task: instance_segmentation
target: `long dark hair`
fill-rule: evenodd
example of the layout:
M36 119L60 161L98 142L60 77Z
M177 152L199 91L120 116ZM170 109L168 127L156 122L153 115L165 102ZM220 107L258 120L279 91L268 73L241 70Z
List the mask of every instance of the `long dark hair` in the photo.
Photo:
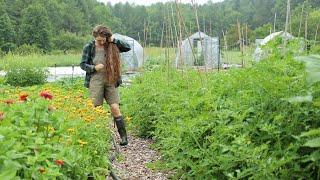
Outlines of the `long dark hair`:
M112 33L110 29L104 26L100 25L97 25L93 30L92 35L95 37L99 37L97 36L104 37L107 39L105 44L104 45L104 49L106 53L106 72L107 82L110 84L115 84L120 77L122 75L121 74L120 53L118 47L117 48L116 44L112 43L109 42L109 39L112 35Z

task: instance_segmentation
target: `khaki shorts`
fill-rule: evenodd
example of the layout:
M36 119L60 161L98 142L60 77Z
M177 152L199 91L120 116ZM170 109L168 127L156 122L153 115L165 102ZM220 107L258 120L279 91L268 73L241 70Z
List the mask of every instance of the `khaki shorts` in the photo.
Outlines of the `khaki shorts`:
M89 90L91 100L92 98L93 103L95 106L99 106L103 104L103 100L104 98L109 105L114 104L119 104L120 100L118 90L118 89L114 87L116 86L108 85L102 80L93 76L90 81Z

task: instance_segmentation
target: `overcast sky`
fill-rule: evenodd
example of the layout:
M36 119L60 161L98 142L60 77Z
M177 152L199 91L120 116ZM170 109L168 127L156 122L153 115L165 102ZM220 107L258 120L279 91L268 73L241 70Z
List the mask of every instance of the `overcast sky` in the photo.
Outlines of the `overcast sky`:
M113 5L120 2L124 3L126 2L133 3L137 5L148 5L159 2L169 2L169 1L173 2L175 0L99 0L97 1L104 2L111 2L112 6ZM203 4L209 1L209 0L194 0L194 2L197 2L199 4ZM191 3L191 0L181 0L182 3ZM213 2L221 2L224 0L211 0Z

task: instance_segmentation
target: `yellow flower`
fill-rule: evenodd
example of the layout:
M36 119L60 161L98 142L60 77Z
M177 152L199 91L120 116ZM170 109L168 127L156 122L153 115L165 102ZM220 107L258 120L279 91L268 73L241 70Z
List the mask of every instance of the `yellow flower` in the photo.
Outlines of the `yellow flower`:
M124 119L128 122L132 120L132 119L133 118L128 116Z
M88 142L80 140L76 141L82 146L88 144Z
M74 133L75 131L75 129L73 128L69 128L67 131L70 133Z
M55 131L55 129L51 126L49 126L48 129L50 133L54 133Z

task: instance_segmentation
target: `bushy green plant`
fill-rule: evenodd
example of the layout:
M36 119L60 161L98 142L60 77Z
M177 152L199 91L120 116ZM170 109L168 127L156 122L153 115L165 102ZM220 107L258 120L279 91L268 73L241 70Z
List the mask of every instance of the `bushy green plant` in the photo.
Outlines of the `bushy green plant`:
M243 179L280 179L319 178L320 149L316 141L319 136L313 135L309 137L302 133L316 131L320 126L319 120L320 114L318 100L314 99L310 101L291 101L292 97L308 95L309 87L306 80L306 75L303 64L293 60L291 49L287 51L288 55L281 53L282 49L272 49L273 54L269 58L264 60L252 67L245 69L234 69L227 72L202 74L192 71L179 72L174 70L167 71L165 67L153 72L148 72L136 79L131 87L123 91L124 111L132 117L131 126L138 131L139 135L156 139L157 145L166 161L166 167L176 169L178 178L186 179L190 178L205 179L226 179L230 178ZM315 83L311 89L317 89ZM311 92L314 97L315 92Z
M320 44L316 45L318 44L314 45L313 45L311 49L311 53L318 54L320 54Z
M87 42L89 38L87 37L83 37L73 33L65 32L63 32L61 33L53 39L54 48L57 49L62 50L65 52L69 50L82 50L83 47Z
M32 64L26 64L18 63L16 64L11 64L11 66L10 67L6 67L5 71L6 71L5 79L6 83L7 83L13 86L28 86L44 84L45 83L48 76L48 71L43 67L39 67L35 66Z
M32 45L24 44L16 48L12 51L13 54L18 55L22 55L22 56L34 54L42 54L43 52L43 50L42 50L35 45Z

